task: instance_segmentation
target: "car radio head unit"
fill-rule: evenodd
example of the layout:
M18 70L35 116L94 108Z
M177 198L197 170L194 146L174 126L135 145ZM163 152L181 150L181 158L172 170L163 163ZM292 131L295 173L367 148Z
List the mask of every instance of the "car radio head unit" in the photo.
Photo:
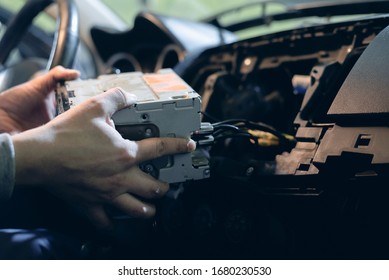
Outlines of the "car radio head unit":
M57 115L98 94L116 86L137 96L137 102L132 106L116 112L112 117L117 131L126 139L137 141L143 139L153 137L174 137L189 138L196 134L201 133L202 128L200 111L201 107L201 97L171 69L163 69L156 73L145 74L138 72L102 75L95 79L67 81L56 88L57 110ZM143 163L139 166L143 171L162 181L169 183L177 183L208 178L210 174L209 162L199 147L194 152L187 154L179 154L171 156L166 156Z

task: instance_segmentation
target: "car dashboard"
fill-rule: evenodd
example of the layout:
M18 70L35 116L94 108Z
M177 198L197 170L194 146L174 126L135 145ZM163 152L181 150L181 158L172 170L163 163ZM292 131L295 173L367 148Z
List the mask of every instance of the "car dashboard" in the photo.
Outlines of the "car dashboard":
M138 15L133 30L117 33L96 28L91 32L101 56L113 73L132 71L152 72L164 68L173 68L202 98L202 121L213 125L214 143L202 147L209 156L211 175L209 179L173 184L169 193L158 205L157 218L151 222L119 221L113 255L127 258L140 255L146 258L229 259L360 259L386 258L389 247L388 232L385 221L389 209L387 201L388 157L388 83L384 73L389 62L385 42L388 38L389 15L368 15L361 19L309 26L238 41L227 29L214 40L191 44L194 39L176 35L181 25L169 25L164 17L145 13ZM135 245L131 242L135 238L140 241ZM132 247L130 255L126 245Z
M207 157L210 167L210 178L171 184L169 193L157 203L157 215L153 220L117 219L115 231L109 235L73 228L86 240L83 249L86 258L109 259L372 259L387 259L389 250L387 219L389 211L388 195L389 163L389 100L387 72L389 57L387 45L389 38L389 2L375 1L374 5L307 7L308 16L315 14L323 18L353 10L365 16L336 22L319 22L292 29L240 40L233 32L242 24L223 28L214 20L196 22L144 12L140 13L135 19L133 28L121 32L95 26L90 31L92 41L105 67L105 74L132 72L152 73L170 67L201 96L201 121L213 127L213 141L202 144L199 138L197 143ZM305 9L247 22L248 26L299 17ZM367 13L370 6L374 14Z
M97 27L92 28L91 35L93 41L107 69L107 73L129 72L133 71L154 72L164 68L172 68L184 59L188 53L196 52L219 44L236 40L236 37L230 32L226 31L222 31L223 41L219 38L219 30L214 26L208 24L154 14L149 12L141 12L135 17L133 28L127 31L122 32L118 32Z

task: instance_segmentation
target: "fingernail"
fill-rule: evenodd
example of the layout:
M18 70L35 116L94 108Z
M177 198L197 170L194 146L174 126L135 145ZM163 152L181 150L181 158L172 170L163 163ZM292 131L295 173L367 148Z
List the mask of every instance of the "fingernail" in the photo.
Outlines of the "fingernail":
M137 99L137 96L136 95L125 90L121 87L116 87L116 89L121 91L121 93L125 96L126 102L129 105L136 103Z
M196 142L194 140L190 139L187 144L188 150L190 152L194 151L196 148Z
M137 100L137 96L134 94L130 93L126 91L122 91L125 93L127 101L130 103L135 103Z
M128 99L134 102L138 101L137 100L137 96L136 95L131 93L127 93L127 98L130 98Z

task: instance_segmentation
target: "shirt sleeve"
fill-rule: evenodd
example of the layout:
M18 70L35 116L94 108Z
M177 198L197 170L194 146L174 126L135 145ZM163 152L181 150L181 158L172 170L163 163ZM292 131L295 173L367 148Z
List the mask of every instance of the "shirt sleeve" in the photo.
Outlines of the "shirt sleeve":
M9 134L4 133L0 135L0 201L8 200L11 196L13 191L15 180L15 154L12 140Z

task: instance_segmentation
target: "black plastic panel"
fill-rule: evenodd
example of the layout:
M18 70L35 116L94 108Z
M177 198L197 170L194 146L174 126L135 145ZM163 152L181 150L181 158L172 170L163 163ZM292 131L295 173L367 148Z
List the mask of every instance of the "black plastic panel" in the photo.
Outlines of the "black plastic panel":
M389 54L389 26L383 30L367 48L356 63L342 86L329 109L328 114L337 121L349 120L356 118L357 121L381 122L389 123L389 80L388 76Z

